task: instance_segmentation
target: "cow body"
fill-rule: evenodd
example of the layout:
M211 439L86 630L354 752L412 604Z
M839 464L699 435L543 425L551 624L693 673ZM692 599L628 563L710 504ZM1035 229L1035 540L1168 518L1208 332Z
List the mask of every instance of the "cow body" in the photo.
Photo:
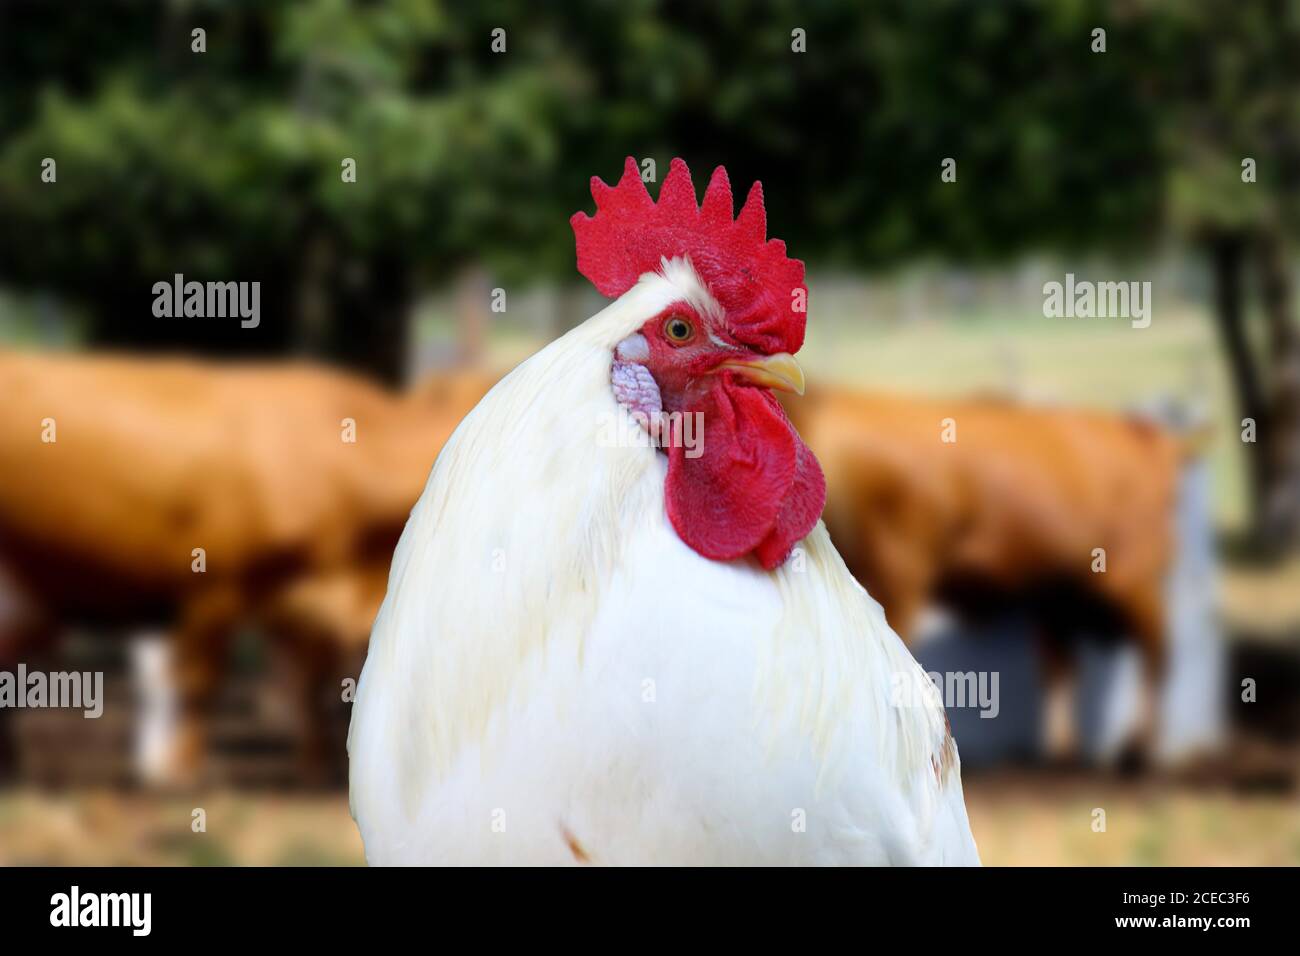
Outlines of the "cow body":
M0 623L0 655L15 660L60 627L76 622L97 627L173 626L177 641L176 663L185 721L175 765L179 775L193 771L202 747L201 718L218 686L224 652L236 625L249 619L268 623L315 669L339 648L361 648L382 594L387 559L438 450L462 415L455 390L396 396L355 377L308 365L220 364L173 359L44 355L0 352L0 519L0 565L19 594L24 613ZM334 614L302 614L306 594Z

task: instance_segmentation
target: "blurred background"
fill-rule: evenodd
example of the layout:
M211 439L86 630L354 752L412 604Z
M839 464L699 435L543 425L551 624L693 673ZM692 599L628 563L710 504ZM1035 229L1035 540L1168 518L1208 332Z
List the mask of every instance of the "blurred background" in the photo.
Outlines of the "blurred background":
M501 373L602 306L575 270L570 214L591 208L589 176L613 181L633 154L654 194L672 156L686 158L699 187L723 163L737 189L764 181L770 232L809 264L808 402L790 411L829 473L828 525L837 546L930 671L996 689L996 709L948 699L976 838L987 864L1300 864L1300 334L1295 315L1300 188L1300 8L1291 3L914 0L725 3L348 0L47 3L7 0L0 24L0 669L103 672L104 716L88 721L73 709L0 709L0 863L354 864L363 861L345 790L347 708L396 539L443 440ZM1045 316L1045 283L1150 281L1150 327L1126 318ZM184 281L260 283L260 320L158 316L153 285ZM968 428L940 459L940 421ZM1090 566L1095 545L1108 549L1104 574Z

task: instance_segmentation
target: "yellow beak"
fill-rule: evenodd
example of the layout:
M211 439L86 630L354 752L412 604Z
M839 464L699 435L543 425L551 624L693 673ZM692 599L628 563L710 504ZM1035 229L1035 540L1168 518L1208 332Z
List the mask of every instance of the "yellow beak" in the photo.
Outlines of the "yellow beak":
M788 353L779 353L768 356L762 356L751 360L722 362L717 368L729 369L756 385L782 391L803 395L805 390L805 380L802 370L792 355Z

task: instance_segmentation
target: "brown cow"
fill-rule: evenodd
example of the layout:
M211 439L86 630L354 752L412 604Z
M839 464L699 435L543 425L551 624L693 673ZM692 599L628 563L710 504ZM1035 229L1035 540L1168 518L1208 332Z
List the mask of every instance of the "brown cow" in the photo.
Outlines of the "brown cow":
M330 648L364 643L396 540L441 445L493 379L469 372L395 396L352 376L304 364L221 364L175 359L0 353L0 549L0 569L16 583L29 613L0 622L0 662L17 660L67 622L132 627L159 621L174 623L183 720L172 771L176 777L192 777L203 748L203 716L220 684L222 659L236 624L249 620L267 622L315 667ZM337 616L304 615L310 594Z
M827 473L826 526L850 569L882 605L891 623L905 639L912 636L921 609L933 600L968 614L1004 609L1012 600L1032 610L1039 630L1047 695L1048 752L1063 757L1074 752L1069 635L1083 628L1129 633L1140 648L1147 688L1138 752L1154 732L1156 688L1164 665L1165 631L1164 586L1174 547L1174 506L1182 447L1172 436L1144 422L1100 412L1025 407L999 398L925 399L822 389L790 403L788 411Z

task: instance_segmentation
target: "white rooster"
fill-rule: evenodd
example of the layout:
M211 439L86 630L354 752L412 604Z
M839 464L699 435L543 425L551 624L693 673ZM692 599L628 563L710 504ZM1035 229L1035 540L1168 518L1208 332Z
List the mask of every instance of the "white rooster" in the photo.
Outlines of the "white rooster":
M791 355L803 342L806 294L802 263L786 258L784 243L767 240L761 188L757 182L735 219L726 171L716 170L700 207L685 163L676 159L654 203L630 157L618 186L591 181L598 214L573 216L580 271L616 302L515 368L469 414L442 450L399 543L354 705L348 744L352 809L371 864L978 864L964 805L957 753L936 691L865 591L851 578L820 520L826 487L818 463L787 421L770 389L802 392L802 374Z

